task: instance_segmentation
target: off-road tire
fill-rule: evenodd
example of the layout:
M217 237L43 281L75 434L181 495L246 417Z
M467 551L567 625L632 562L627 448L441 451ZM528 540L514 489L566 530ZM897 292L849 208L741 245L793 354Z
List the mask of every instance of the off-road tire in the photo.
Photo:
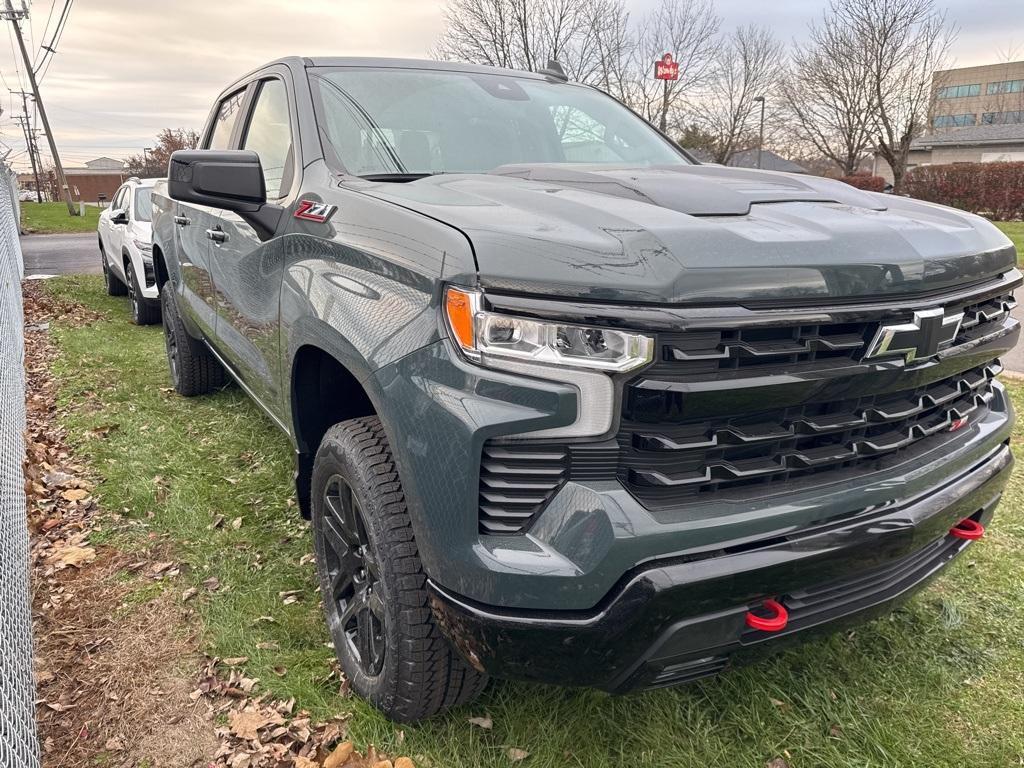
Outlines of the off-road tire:
M128 288L110 269L102 242L99 246L106 293L110 296L124 296L128 295Z
M132 262L129 258L126 269L129 282L129 296L132 318L132 322L137 325L151 325L161 321L161 308L159 302L148 299L142 295L142 291Z
M226 385L227 375L223 367L202 342L189 335L176 309L176 301L170 282L166 282L161 291L161 306L164 325L165 344L172 383L176 391L183 396L190 397L208 393Z
M434 621L426 588L426 579L400 479L380 420L376 417L364 417L335 424L326 432L315 458L311 483L314 538L322 598L337 657L353 690L395 721L410 722L424 719L474 699L486 687L487 677L470 667L453 648ZM373 582L383 603L384 658L378 675L367 674L353 654L343 628L338 625L338 604L334 597L327 562L327 545L323 531L328 486L339 477L347 483L353 498L358 499L366 536L380 578Z

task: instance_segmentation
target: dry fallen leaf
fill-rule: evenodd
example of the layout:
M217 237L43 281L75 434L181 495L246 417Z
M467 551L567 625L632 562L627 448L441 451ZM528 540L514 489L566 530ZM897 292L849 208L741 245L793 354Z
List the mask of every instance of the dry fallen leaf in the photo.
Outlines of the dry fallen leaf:
M65 500L73 502L83 500L89 496L89 492L83 489L77 488L73 489L69 489L62 492L61 495Z
M789 763L781 757L777 757L765 763L765 768L790 768Z
M195 597L198 593L198 589L194 587L187 589L182 593L182 602L186 602Z
M394 763L394 768L415 768L415 764L411 758L404 756L397 758Z
M239 657L226 657L221 660L222 664L229 667L240 666L248 662L248 656L241 656Z
M354 746L352 742L346 741L339 745L324 761L323 768L338 768L344 764L353 753Z
M124 751L125 747L121 739L114 737L112 737L105 742L104 749L111 752L117 752Z
M79 567L96 559L96 553L94 549L90 547L68 546L60 549L52 556L51 561L56 563L60 567Z
M373 768L394 768L393 764L391 760L385 759L386 760L381 760L373 764Z
M302 756L297 756L294 758L293 765L297 768L319 768L320 764L316 761Z
M511 762L518 762L524 760L529 756L529 752L525 750L513 747L511 747L506 750L506 755Z
M249 740L257 740L259 729L270 725L284 722L280 716L270 711L261 711L251 708L242 711L232 710L229 714L230 731L240 739Z
M491 730L493 727L493 722L490 716L484 716L482 717L472 717L468 719L469 723L486 730Z

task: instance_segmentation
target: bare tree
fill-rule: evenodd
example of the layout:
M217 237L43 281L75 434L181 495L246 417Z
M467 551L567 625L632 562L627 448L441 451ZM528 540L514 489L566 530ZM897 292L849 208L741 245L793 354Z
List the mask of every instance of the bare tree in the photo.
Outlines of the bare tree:
M892 169L894 190L899 192L907 169L907 161L912 141L925 130L933 96L932 75L943 63L956 32L946 25L945 14L937 10L932 0L834 0L832 10L837 22L855 41L857 56L865 68L874 97L874 128L878 151Z
M875 90L862 56L857 55L856 41L849 30L839 23L835 16L826 15L821 24L811 24L808 44L804 45L794 44L789 72L781 86L796 137L838 166L843 175L852 175L872 142L875 108Z
M445 28L432 52L436 57L535 71L552 58L559 60L570 79L595 85L626 103L651 122L665 129L669 123L681 124L681 94L696 91L707 83L713 66L713 52L720 23L713 10L712 0L665 0L637 25L633 25L622 0L449 0L444 12ZM666 52L673 52L680 66L680 78L676 81L653 80L654 62Z
M617 95L653 124L658 125L664 133L670 123L681 125L682 94L698 92L708 84L714 73L714 52L717 44L721 20L715 13L712 0L662 0L661 4L642 20L637 32L631 71L627 90ZM679 79L674 81L661 81L653 79L654 62L667 52L672 53L679 66Z
M628 55L628 16L620 0L450 0L444 11L445 30L431 53L441 58L533 71L543 67L550 58L558 60L570 78L577 81L603 83L617 86Z
M754 99L759 96L768 96L775 91L783 73L783 47L767 29L750 25L735 30L725 41L720 43L715 59L715 68L707 91L697 105L697 115L701 127L715 137L714 161L725 164L737 151L746 148L741 144L756 131L755 118L760 106Z

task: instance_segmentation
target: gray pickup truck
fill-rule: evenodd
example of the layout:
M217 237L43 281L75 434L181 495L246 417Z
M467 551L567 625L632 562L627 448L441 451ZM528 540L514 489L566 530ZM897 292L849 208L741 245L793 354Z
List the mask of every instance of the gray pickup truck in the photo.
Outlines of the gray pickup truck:
M1011 242L979 216L899 197L873 194L819 178L701 165L628 109L594 88L566 82L557 66L535 73L419 61L293 57L264 66L227 87L212 110L199 150L176 152L154 197L153 250L173 386L186 397L212 391L233 378L293 440L300 510L310 517L327 625L352 688L396 720L416 720L471 699L492 676L623 691L677 684L720 671L733 660L888 610L983 536L1010 472L1011 402L996 377L1020 330L1010 312L1021 277Z

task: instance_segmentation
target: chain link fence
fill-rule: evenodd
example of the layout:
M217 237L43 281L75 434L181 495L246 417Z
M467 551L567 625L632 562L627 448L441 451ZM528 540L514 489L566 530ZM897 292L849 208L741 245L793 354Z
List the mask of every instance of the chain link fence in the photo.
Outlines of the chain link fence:
M25 380L24 376L21 283L23 268L18 232L18 204L15 179L7 165L0 163L0 323L0 768L38 768L40 759L35 725L30 597L29 541L26 523L23 469L25 416Z

